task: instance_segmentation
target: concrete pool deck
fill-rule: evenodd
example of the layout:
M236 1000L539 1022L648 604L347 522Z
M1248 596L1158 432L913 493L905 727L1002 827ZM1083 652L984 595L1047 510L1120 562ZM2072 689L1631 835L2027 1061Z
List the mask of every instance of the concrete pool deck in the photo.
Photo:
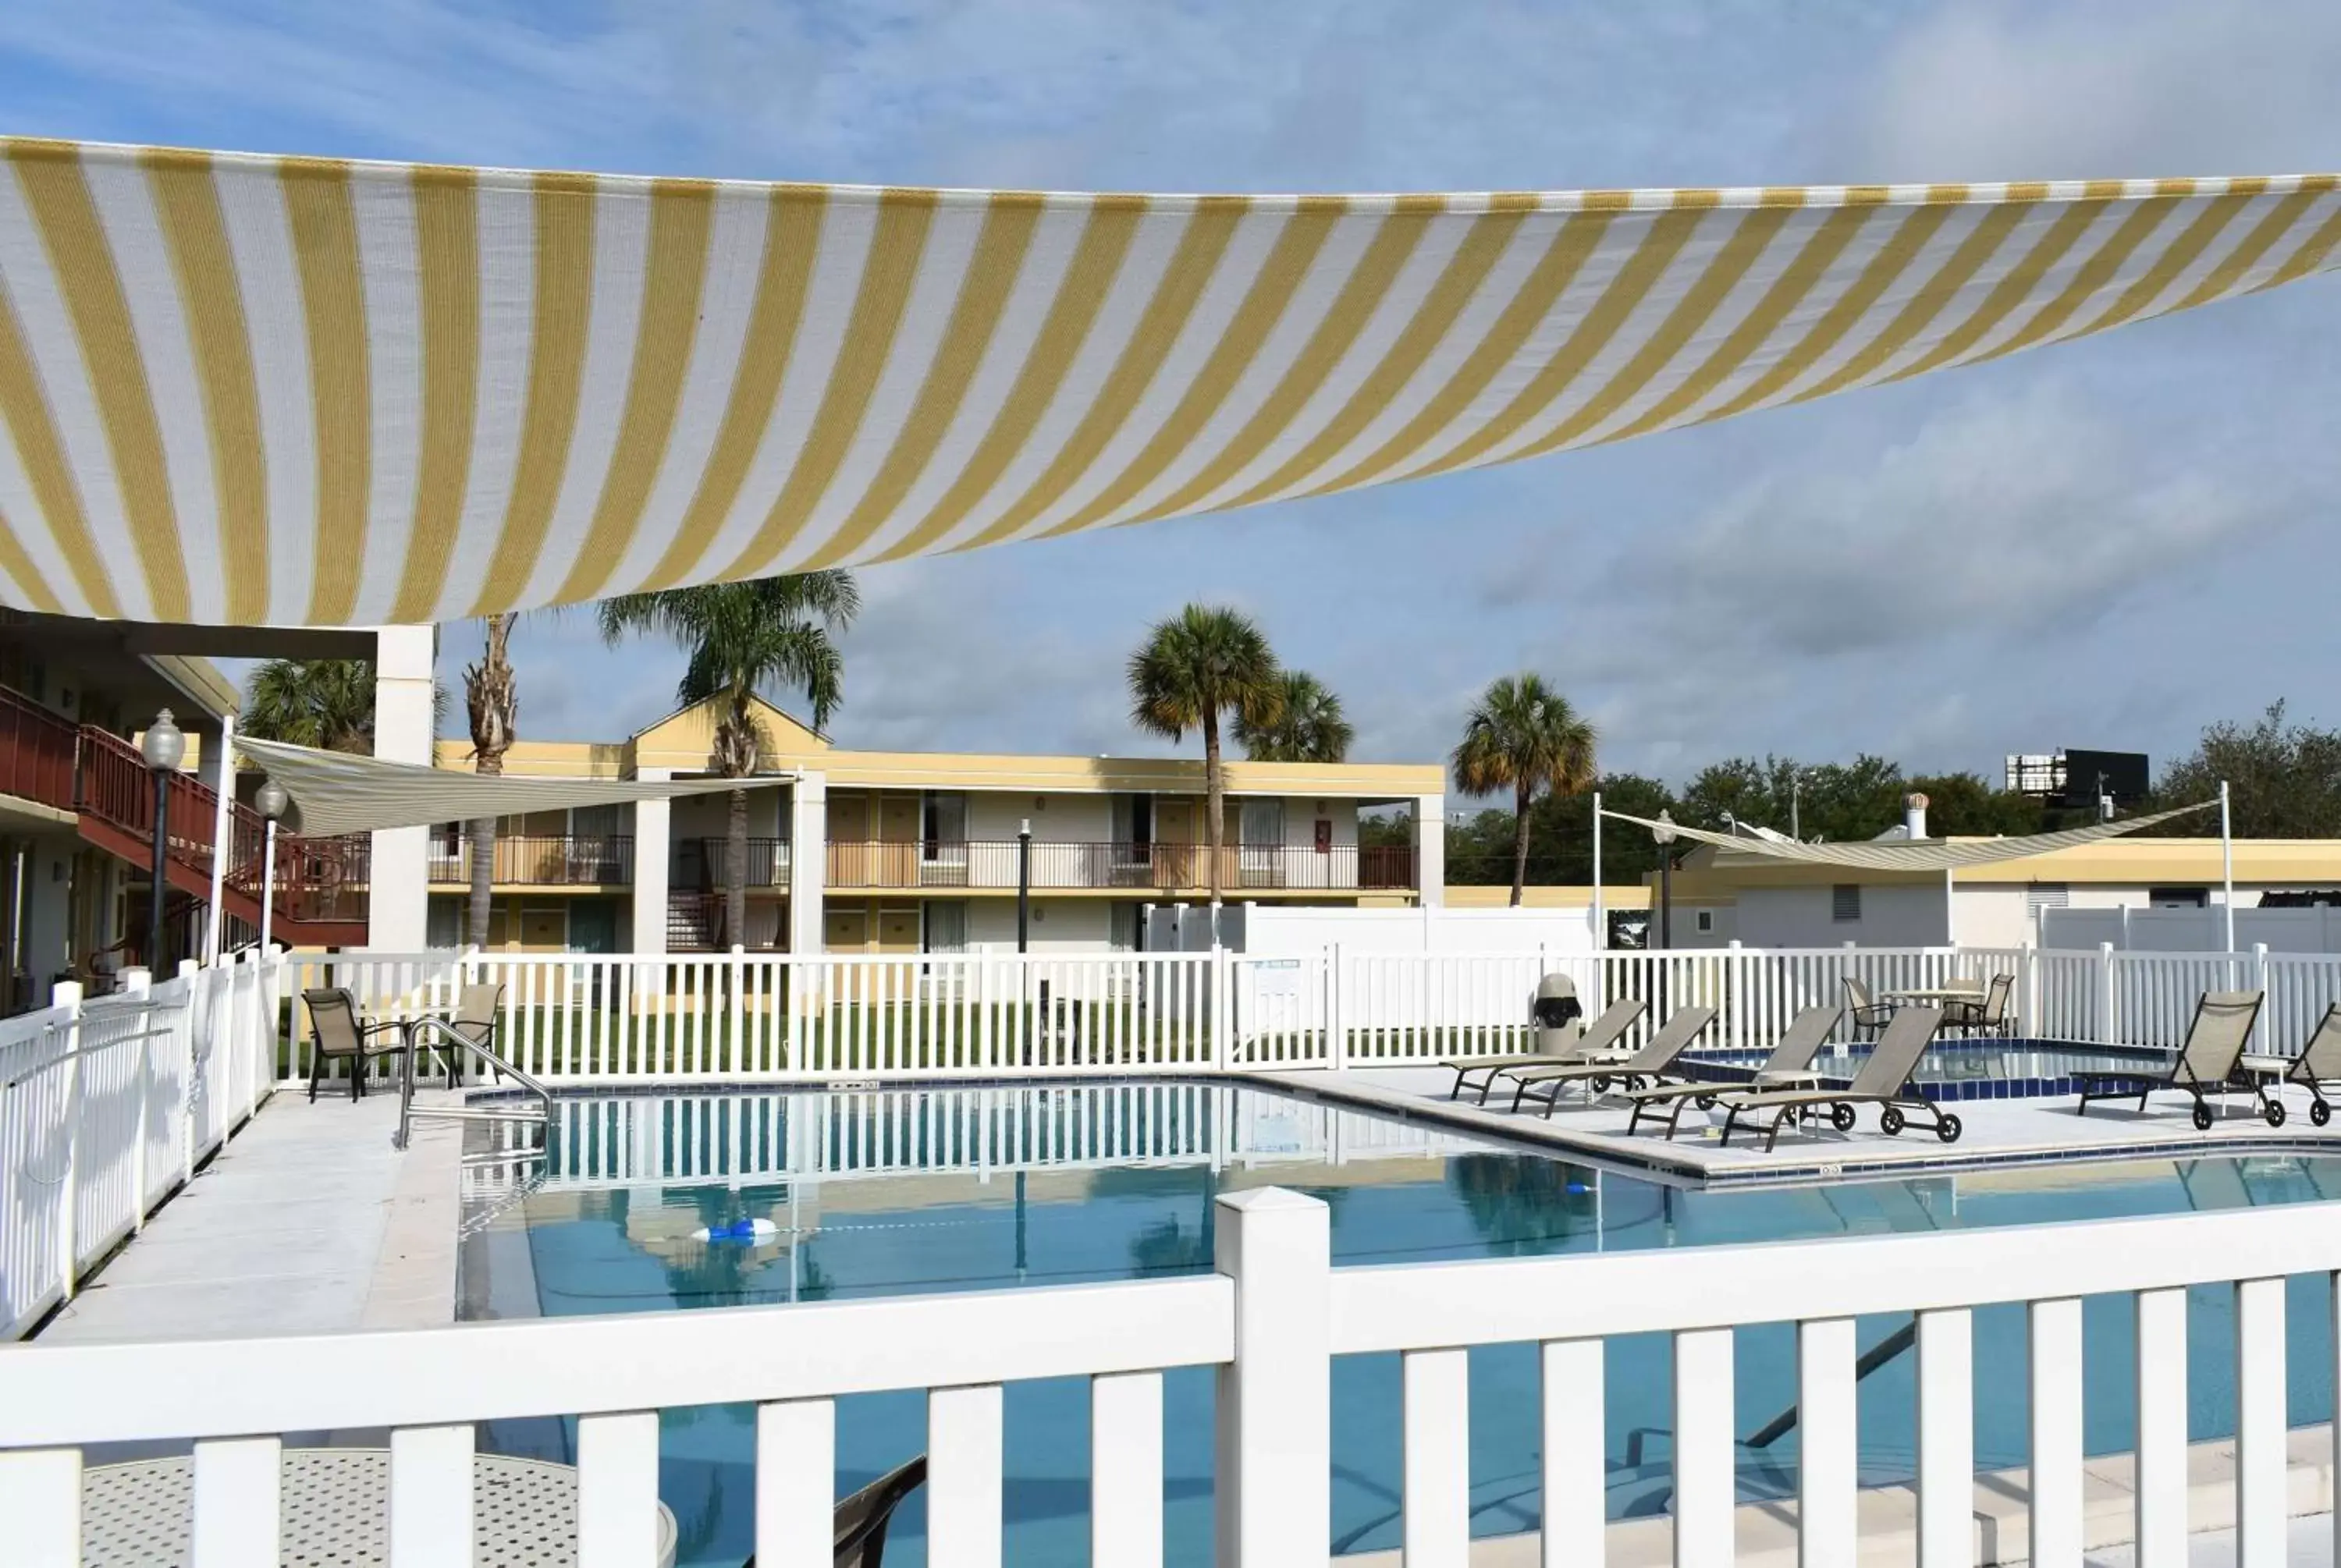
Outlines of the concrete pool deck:
M2135 1101L2093 1104L2087 1116L2077 1114L2074 1097L1964 1102L1952 1107L1965 1125L1959 1142L1946 1145L1928 1131L1913 1129L1891 1138L1878 1131L1877 1108L1862 1107L1855 1131L1840 1134L1822 1122L1785 1129L1772 1151L1738 1132L1728 1148L1706 1114L1688 1107L1677 1137L1648 1129L1628 1136L1629 1108L1619 1101L1570 1098L1548 1117L1538 1106L1512 1115L1508 1090L1499 1087L1486 1107L1448 1098L1453 1070L1432 1067L1355 1069L1338 1073L1248 1074L1247 1080L1283 1092L1479 1134L1662 1179L1711 1186L1768 1184L1873 1175L1902 1175L2070 1160L2172 1159L2254 1153L2273 1156L2341 1155L2341 1125L2317 1130L2307 1122L2306 1098L2296 1093L2286 1126L2272 1129L2256 1114L2247 1097L2232 1097L2207 1134L2193 1128L2183 1096L2157 1093L2140 1114Z
M391 1147L399 1106L395 1093L378 1093L354 1103L344 1095L323 1095L312 1105L298 1089L273 1094L252 1121L32 1338L38 1345L237 1337L443 1325L453 1320L462 1123L420 1120L403 1156ZM417 1103L445 1100L445 1091L423 1091Z

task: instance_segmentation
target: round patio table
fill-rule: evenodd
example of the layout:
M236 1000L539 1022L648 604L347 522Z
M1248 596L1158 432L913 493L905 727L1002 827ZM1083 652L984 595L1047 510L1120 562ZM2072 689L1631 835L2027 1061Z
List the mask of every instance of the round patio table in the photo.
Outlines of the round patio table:
M1978 1000L1987 994L1982 987L1957 986L1928 988L1898 989L1881 993L1885 1000L1918 1003L1961 1000Z
M387 1449L287 1448L282 1455L282 1563L286 1568L331 1568L386 1563L389 1453ZM89 1467L84 1474L84 1568L184 1568L190 1558L192 1458L183 1455ZM480 1568L548 1568L575 1563L577 1472L573 1466L502 1455L476 1454L473 1461L474 1563ZM677 1522L662 1503L659 1507L658 1568L672 1568L677 1548Z

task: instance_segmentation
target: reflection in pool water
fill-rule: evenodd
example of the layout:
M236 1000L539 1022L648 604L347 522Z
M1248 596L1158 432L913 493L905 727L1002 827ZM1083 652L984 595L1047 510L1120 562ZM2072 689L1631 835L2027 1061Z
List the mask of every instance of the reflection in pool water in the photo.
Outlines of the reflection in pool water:
M1155 1083L565 1101L547 1180L526 1194L480 1192L463 1265L466 1316L665 1310L1136 1278L1209 1270L1216 1195L1283 1185L1328 1202L1336 1265L1575 1253L2050 1222L2341 1197L2341 1160L2250 1157L2042 1167L1747 1192L1688 1191L1494 1146L1459 1135L1227 1085ZM1080 1564L1087 1560L1087 1385L1070 1380L1011 1385L1006 1395L1009 1562ZM669 1411L662 1419L662 1494L683 1524L683 1563L735 1567L752 1548L752 1421L744 1405ZM1347 1357L1335 1365L1334 1543L1342 1551L1396 1546L1400 1461L1397 1358ZM1537 1368L1532 1346L1471 1353L1473 1530L1487 1535L1533 1528L1538 1520ZM1663 1335L1613 1339L1606 1355L1610 1511L1618 1516L1663 1510L1668 1488L1670 1365ZM1196 1565L1210 1560L1210 1375L1191 1368L1165 1377L1168 1562ZM2027 1417L2023 1310L2011 1305L1976 1314L1977 1459L1982 1468L2024 1462ZM2087 1444L2093 1454L2129 1447L2134 1404L2127 1299L2087 1303ZM838 1402L840 1491L860 1484L923 1447L923 1394L854 1397ZM2195 1438L2226 1434L2233 1420L2231 1292L2191 1293L2189 1404ZM1865 1481L1907 1478L1915 1451L1913 1359L1891 1358L1860 1387L1860 1454ZM1735 1423L1744 1440L1776 1422L1796 1398L1792 1328L1772 1324L1738 1332ZM2301 1278L2290 1289L2294 1421L2324 1420L2329 1400L2329 1333L2323 1281ZM1794 1429L1759 1447L1742 1442L1740 1487L1750 1498L1794 1492ZM498 1423L489 1446L560 1455L573 1438L567 1423ZM923 1563L923 1502L901 1515L889 1564ZM695 1239L744 1219L770 1221L772 1234L742 1241ZM1908 1325L1905 1316L1862 1320L1865 1349Z

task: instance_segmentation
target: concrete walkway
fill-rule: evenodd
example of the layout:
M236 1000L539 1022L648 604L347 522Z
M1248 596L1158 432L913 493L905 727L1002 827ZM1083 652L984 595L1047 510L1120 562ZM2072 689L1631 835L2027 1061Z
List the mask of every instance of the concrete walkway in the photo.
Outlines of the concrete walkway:
M403 1156L390 1146L398 1115L395 1094L375 1094L354 1104L343 1094L309 1104L300 1091L281 1091L189 1186L169 1202L35 1337L41 1345L254 1336L442 1325L452 1321L454 1298L462 1125L442 1121L418 1123L412 1148Z

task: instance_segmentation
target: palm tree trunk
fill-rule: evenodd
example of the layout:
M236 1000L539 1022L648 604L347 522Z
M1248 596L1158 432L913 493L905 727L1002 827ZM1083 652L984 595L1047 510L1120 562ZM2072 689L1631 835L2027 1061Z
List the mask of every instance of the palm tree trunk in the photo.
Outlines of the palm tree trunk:
M724 870L726 944L746 946L748 798L746 789L735 789L730 795Z
M464 670L466 701L477 776L501 777L505 752L513 742L517 708L514 677L508 657L509 637L516 616L503 614L487 617L483 659ZM470 946L485 948L489 937L497 822L493 816L470 821L466 835L470 848L468 934Z
M1522 903L1526 868L1530 839L1530 790L1525 784L1516 790L1515 861L1509 903L1516 908Z
M1208 886L1212 908L1211 928L1214 946L1219 940L1219 908L1222 901L1223 885L1222 863L1224 800L1220 737L1217 710L1206 709L1202 719L1206 760Z
M470 860L467 927L469 946L483 948L487 946L491 915L493 874L497 825L494 817L473 819L466 825Z

